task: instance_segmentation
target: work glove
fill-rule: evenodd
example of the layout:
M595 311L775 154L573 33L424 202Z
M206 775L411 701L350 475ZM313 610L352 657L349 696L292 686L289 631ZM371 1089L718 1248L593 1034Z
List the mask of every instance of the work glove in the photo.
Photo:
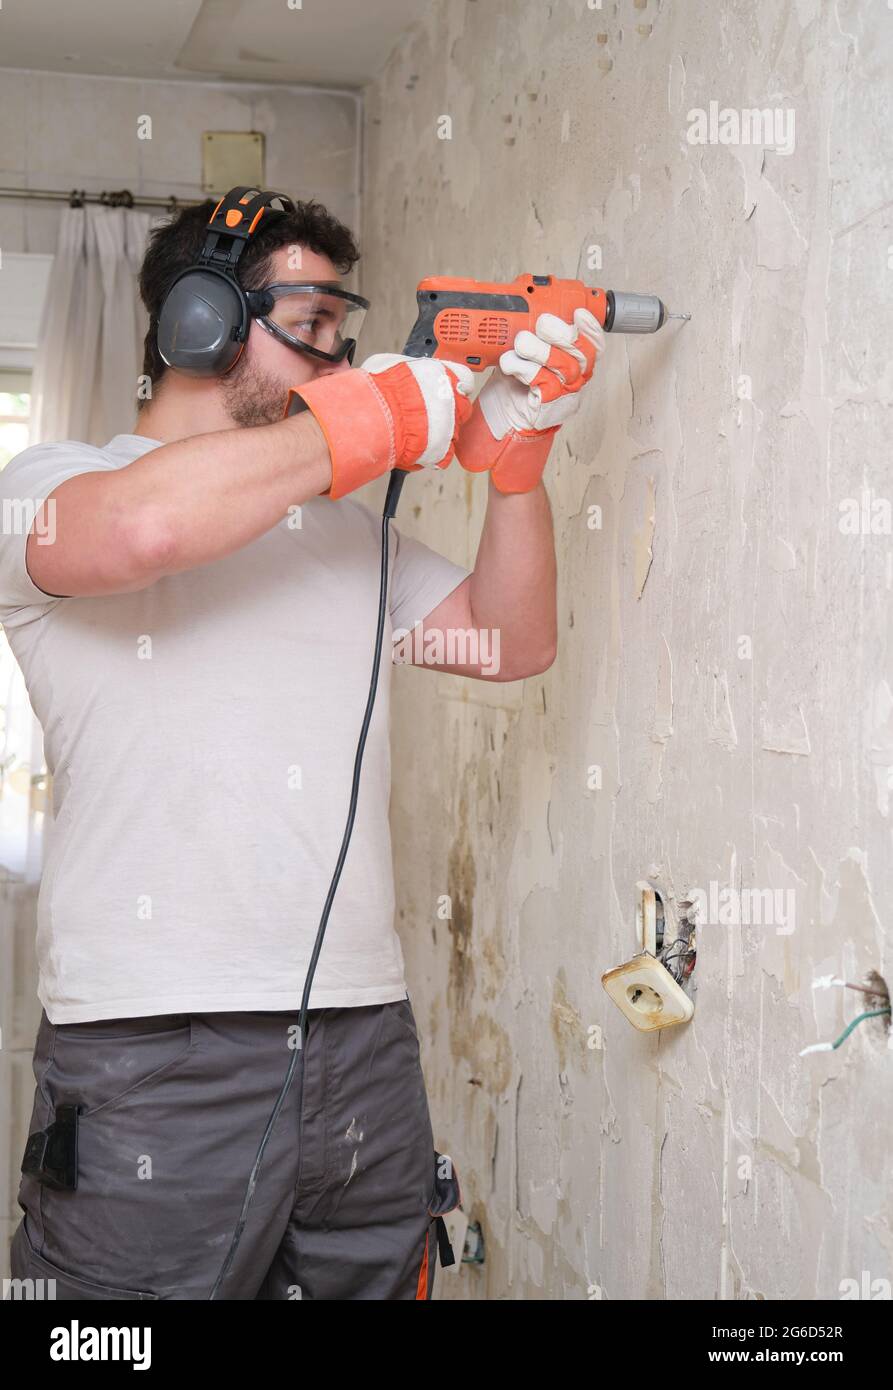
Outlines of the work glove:
M535 333L523 329L516 335L513 349L501 354L498 366L479 394L472 414L460 431L455 450L462 466L473 472L490 471L495 487L504 494L532 491L540 481L555 434L564 422L579 409L581 388L591 379L597 358L605 348L604 330L591 312L582 307L575 310L573 325L548 312L538 316Z
M446 468L454 456L457 430L470 416L474 375L466 364L392 354L375 354L365 360L361 367L325 375L290 390L286 414L292 413L293 397L300 396L316 418L326 438L332 465L332 484L322 495L336 500L395 468L410 470L425 467Z

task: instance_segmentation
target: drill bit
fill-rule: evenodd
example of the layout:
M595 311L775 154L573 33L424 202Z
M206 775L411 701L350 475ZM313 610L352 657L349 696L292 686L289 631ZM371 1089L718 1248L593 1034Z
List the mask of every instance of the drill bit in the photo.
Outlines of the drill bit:
M686 312L673 312L667 311L666 316L667 319L679 319L685 321L691 320L691 314Z

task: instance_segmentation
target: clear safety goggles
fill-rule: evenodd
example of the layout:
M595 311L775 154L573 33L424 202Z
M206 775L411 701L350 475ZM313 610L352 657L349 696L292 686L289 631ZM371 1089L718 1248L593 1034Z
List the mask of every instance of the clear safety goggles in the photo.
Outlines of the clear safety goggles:
M367 299L324 282L302 284L290 283L272 284L248 293L247 298L253 315L264 329L286 345L326 361L339 362L346 357L352 363L356 343L370 303Z

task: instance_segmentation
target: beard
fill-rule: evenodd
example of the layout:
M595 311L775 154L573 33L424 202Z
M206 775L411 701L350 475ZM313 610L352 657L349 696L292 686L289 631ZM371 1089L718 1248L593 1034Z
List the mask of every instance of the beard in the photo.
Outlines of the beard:
M263 372L247 352L243 352L236 364L229 373L220 378L218 383L226 412L234 424L241 427L251 427L278 422L284 415L288 388L272 374Z

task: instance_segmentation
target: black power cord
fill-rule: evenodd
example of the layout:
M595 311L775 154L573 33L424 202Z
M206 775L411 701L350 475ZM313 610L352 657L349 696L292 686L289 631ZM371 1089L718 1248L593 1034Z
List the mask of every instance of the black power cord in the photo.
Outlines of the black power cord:
M331 909L346 858L356 814L363 754L376 696L382 651L384 626L387 603L390 521L394 516L406 473L395 469L390 477L381 523L381 557L379 601L372 673L369 692L357 746L348 814L339 854L323 909L305 981L298 1019L299 1033L287 1074L265 1128L247 1184L241 1210L226 1256L209 1295L209 1300L215 1300L231 1268L247 1221L248 1211L255 1192L261 1162L276 1121L284 1103L300 1057L303 1062L307 1031L307 1012L312 983Z

